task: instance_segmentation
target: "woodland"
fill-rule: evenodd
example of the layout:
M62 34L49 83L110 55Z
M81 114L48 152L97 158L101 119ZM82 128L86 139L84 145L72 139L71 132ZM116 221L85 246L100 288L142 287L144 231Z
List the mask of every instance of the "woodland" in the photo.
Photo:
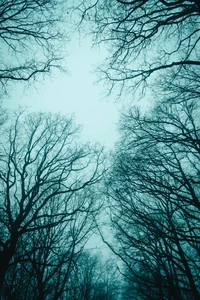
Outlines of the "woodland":
M5 300L194 300L200 300L200 101L200 0L67 0L0 0L0 93L1 97L0 124L0 299ZM73 117L47 112L30 112L24 107L14 110L5 109L3 105L12 88L22 82L32 85L55 72L67 72L63 60L63 51L77 30L81 37L88 35L92 38L93 44L107 49L107 56L104 62L96 68L97 79L104 84L107 94L124 103L118 123L119 138L114 148L109 153L101 145L81 141L81 129ZM96 234L108 250L109 256L88 246ZM144 99L149 103L147 108L136 105Z

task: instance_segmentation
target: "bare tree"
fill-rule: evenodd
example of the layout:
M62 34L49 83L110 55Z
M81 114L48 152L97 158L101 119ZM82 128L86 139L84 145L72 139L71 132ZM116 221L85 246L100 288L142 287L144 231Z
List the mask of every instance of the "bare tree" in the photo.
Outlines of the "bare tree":
M64 116L39 113L28 114L25 118L23 113L19 113L15 117L10 127L5 128L5 133L1 142L1 161L0 186L1 190L0 219L1 224L0 241L1 250L0 254L1 276L1 285L2 287L6 273L18 247L19 239L32 234L34 239L39 237L39 232L45 230L66 224L73 224L70 230L76 231L72 234L78 238L84 231L83 225L87 227L85 223L91 212L96 209L93 205L94 201L91 195L91 186L98 183L101 179L103 174L103 159L102 149L88 145L79 145L78 136L79 129L75 126L73 120ZM86 215L81 222L80 217ZM74 236L73 240L77 240Z
M115 254L122 259L126 267L123 273L128 282L127 299L131 295L140 299L198 299L200 295L200 287L198 282L200 257L199 213L200 207L199 192L200 140L199 105L193 100L176 104L160 103L152 111L150 115L143 115L137 110L131 110L128 114L123 116L121 123L121 139L114 158L113 169L107 182L107 192L110 199L111 221L116 243L112 244L107 241L107 243Z
M71 274L71 283L69 293L69 298L76 300L115 300L119 299L120 291L120 286L119 273L117 269L112 260L104 259L98 254L92 254L88 251L84 251L78 258L75 269Z
M53 227L48 227L33 231L32 233L24 234L18 241L16 250L6 275L2 292L4 299L56 299L66 299L70 288L69 282L72 275L71 274L76 266L78 258L82 252L85 244L90 237L96 225L94 221L94 217L99 211L99 205L94 187L90 192L83 190L76 196L86 203L91 207L86 210L78 211L73 214L73 218L67 222L61 223ZM52 200L48 207L52 216L57 212L55 202ZM47 219L43 219L40 223L47 222L51 222Z
M66 42L66 32L61 28L64 28L63 20L67 21L67 6L65 1L59 0L18 0L14 1L10 0L2 0L0 10L0 40L1 46L0 65L0 80L1 90L8 91L8 83L15 81L30 81L30 79L34 80L40 73L46 73L50 71L52 67L60 68L63 55L61 49L64 39Z
M200 65L199 56L199 31L200 9L199 1L191 0L170 1L156 0L141 0L131 1L111 0L107 1L103 0L91 1L85 0L78 8L83 21L88 22L91 26L87 30L93 34L95 43L104 43L110 53L103 66L99 68L100 74L100 78L108 82L110 92L115 87L120 96L123 89L127 86L129 92L140 86L145 87L150 83L153 84L150 78L155 79L154 72L159 76L169 74L171 81L176 80L176 75L182 72L187 75L187 71L194 67L198 70Z

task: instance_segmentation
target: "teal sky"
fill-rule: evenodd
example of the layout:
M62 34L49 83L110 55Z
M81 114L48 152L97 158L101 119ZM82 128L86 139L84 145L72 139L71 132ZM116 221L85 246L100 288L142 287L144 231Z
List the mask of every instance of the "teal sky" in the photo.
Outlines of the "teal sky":
M93 66L103 61L106 54L105 51L97 49L91 49L91 42L88 38L80 42L78 38L74 38L72 42L66 46L66 50L67 56L66 61L66 65L69 71L68 75L63 74L55 76L52 74L51 78L47 78L43 81L37 82L25 89L23 84L16 83L13 88L9 98L4 100L4 107L16 108L20 105L27 105L31 110L38 111L43 111L60 112L64 114L74 114L77 123L83 125L82 138L85 140L99 142L108 148L112 148L117 138L117 133L116 126L119 114L119 104L115 103L113 99L104 97L105 91L103 85L94 84L97 79Z

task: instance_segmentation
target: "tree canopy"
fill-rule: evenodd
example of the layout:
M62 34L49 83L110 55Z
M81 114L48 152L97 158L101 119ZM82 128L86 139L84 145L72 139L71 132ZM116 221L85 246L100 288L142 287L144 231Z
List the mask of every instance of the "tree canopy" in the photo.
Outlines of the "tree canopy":
M142 95L154 100L152 107L148 110L133 105L124 108L119 123L119 139L107 161L102 146L82 142L79 135L80 127L76 125L72 117L49 113L27 113L23 108L13 113L1 109L0 118L1 139L0 144L0 297L5 300L16 299L33 299L115 300L120 299L157 300L200 300L199 270L200 264L200 188L200 127L199 112L200 79L199 75L200 59L199 45L200 39L200 2L196 0L123 0L95 0L69 1L67 5L64 0L3 0L0 9L0 29L1 53L0 84L2 93L7 93L11 82L35 80L39 75L48 73L53 67L61 68L63 38L67 35L63 25L67 20L69 2L76 14L75 22L88 34L92 34L95 43L104 45L108 49L106 61L98 68L100 80L104 80L110 92L116 91L121 100L128 98L133 101ZM94 232L99 233L103 241L115 256L116 265L87 248L87 243Z
M101 0L96 1L83 1L83 4L80 8L83 22L88 22L93 26L88 26L88 30L94 35L94 43L102 43L108 48L109 54L102 67L99 68L100 74L100 78L108 83L111 92L115 87L119 96L125 88L125 98L132 91L139 87L146 88L149 83L154 86L155 72L159 76L164 76L170 73L171 82L176 81L177 74L187 74L188 71L195 66L197 74L200 65L199 54L199 31L200 9L199 1L184 0L178 1L147 0L129 1L111 0L107 1Z
M111 223L116 241L115 243L107 243L113 251L125 264L125 271L122 271L125 276L127 283L126 297L142 297L139 299L198 299L200 294L200 288L198 280L199 261L199 212L200 208L199 193L200 152L199 143L200 123L198 118L199 112L199 104L191 101L177 104L161 103L150 114L142 115L138 110L130 112L122 117L121 124L121 140L118 145L115 153L113 167L107 181L107 195L110 200Z
M66 41L67 35L66 30L64 30L64 20L67 21L67 6L65 1L59 0L18 0L14 1L10 0L2 0L0 10L0 50L1 48L0 61L1 65L0 70L0 84L2 92L8 92L9 83L20 81L28 81L36 79L38 75L47 73L54 67L61 68L61 60L63 57L63 51L61 51L64 40Z
M64 237L66 239L65 247L69 247L66 252L68 256L75 251L79 244L82 245L84 240L92 229L94 218L100 206L95 198L95 191L92 187L99 182L103 175L104 169L103 165L104 157L101 148L92 147L88 144L78 146L78 127L74 125L73 119L58 115L35 113L24 116L24 112L19 112L14 118L12 124L5 124L4 133L1 139L0 150L1 155L0 188L1 195L0 206L0 221L1 225L0 244L1 287L10 265L14 260L18 261L16 257L18 250L22 248L23 256L19 250L19 257L26 257L35 247L38 252L40 247L37 242L36 246L34 241L39 239L39 243L45 244L41 248L54 248L56 243L62 243ZM45 246L47 236L57 234L58 238L51 240L50 246ZM25 244L28 236L29 243ZM58 251L53 249L54 255ZM60 238L60 232L64 234ZM31 249L31 242L34 248ZM40 233L44 238L40 238Z

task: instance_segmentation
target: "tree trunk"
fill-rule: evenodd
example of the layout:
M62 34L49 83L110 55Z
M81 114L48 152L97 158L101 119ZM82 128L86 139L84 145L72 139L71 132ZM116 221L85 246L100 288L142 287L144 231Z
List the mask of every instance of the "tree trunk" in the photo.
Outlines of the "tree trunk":
M10 248L6 248L5 250L0 253L0 291L2 288L5 277L7 271L9 267L9 263L14 253L13 254Z
M10 245L4 248L0 253L0 290L2 289L3 285L7 270L8 270L9 266L9 264L15 252L17 241L18 239L17 234L11 234Z

